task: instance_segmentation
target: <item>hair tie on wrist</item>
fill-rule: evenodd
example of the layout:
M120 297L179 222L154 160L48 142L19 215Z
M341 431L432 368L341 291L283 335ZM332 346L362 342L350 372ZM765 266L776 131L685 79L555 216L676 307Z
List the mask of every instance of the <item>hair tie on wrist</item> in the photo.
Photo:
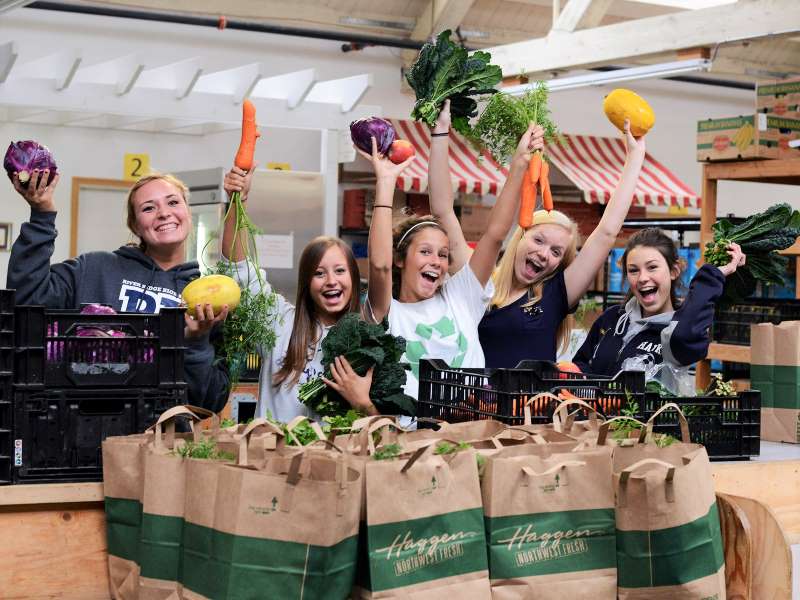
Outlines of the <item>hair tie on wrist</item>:
M448 132L436 133L431 133L431 137L440 137L449 136L449 130Z
M394 207L390 205L381 205L375 204L374 206L373 204L373 209L375 208L379 208L383 207L384 208L388 208L392 209Z

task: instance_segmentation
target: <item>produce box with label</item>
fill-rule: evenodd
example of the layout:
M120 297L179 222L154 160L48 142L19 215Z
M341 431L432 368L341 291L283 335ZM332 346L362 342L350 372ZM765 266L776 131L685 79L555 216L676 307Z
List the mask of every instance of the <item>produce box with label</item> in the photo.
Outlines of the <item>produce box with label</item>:
M800 148L789 148L789 142L800 138L800 118L787 118L759 113L759 114L699 121L697 128L697 161L711 161L762 158L777 159L800 158Z
M800 119L800 78L781 80L758 83L756 90L757 112L787 118Z

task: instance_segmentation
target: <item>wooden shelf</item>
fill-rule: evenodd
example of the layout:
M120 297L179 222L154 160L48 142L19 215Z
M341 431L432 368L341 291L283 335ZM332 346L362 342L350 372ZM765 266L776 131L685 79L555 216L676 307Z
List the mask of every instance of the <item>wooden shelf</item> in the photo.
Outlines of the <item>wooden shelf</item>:
M751 347L749 346L726 344L712 342L709 346L707 358L709 360L713 359L731 362L747 363L751 363Z
M86 483L36 484L15 485L0 487L0 506L46 505L50 504L104 502L103 484L99 482L88 482Z
M703 164L702 198L701 209L701 247L713 239L712 226L717 220L717 189L718 181L725 180L796 185L800 185L800 159L782 160L756 160L710 163ZM750 363L750 346L737 346L712 343L709 348L708 358L697 363L696 387L704 388L708 385L710 377L710 359ZM800 242L794 245L782 253L796 256L797 269L796 298L800 300Z

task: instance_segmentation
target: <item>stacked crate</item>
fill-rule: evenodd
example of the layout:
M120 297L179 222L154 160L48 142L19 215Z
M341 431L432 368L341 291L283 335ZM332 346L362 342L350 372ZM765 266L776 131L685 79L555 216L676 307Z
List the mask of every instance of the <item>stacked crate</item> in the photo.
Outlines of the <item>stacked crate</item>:
M11 433L8 440L0 436L0 462L7 448L12 447L13 461L9 480L15 483L97 481L102 480L101 441L107 437L143 432L166 409L185 402L186 384L184 380L183 309L165 308L158 314L83 315L77 310L53 310L40 306L14 306L13 291L1 290L0 308L5 308L2 341L10 346L10 352L0 348L0 378L7 371L5 391L0 391L0 401L6 400ZM0 407L0 431L7 414Z

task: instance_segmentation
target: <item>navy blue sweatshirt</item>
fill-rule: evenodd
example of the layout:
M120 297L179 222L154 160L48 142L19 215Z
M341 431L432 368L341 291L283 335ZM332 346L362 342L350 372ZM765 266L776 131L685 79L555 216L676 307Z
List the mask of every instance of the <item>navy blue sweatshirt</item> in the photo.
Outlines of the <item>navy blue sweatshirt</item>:
M180 294L185 286L200 275L198 263L194 261L182 264L165 271L137 247L124 246L113 252L90 252L57 264L50 264L57 234L55 226L56 213L31 211L30 222L22 224L19 236L13 245L9 263L7 287L16 290L16 303L45 305L50 308L79 308L82 303L101 303L110 305L119 312L155 313L162 307L173 307L180 305ZM184 362L189 403L217 411L221 410L227 400L229 381L228 373L219 360L215 365L215 353L208 337L186 341L187 349Z
M583 372L602 375L613 375L617 373L626 359L634 357L646 357L653 363L668 362L677 366L686 366L705 358L710 340L709 329L713 321L715 302L722 294L725 281L723 273L714 265L703 265L693 277L688 294L677 311L665 313L642 319L640 305L634 296L624 305L617 305L608 309L595 321L584 343L574 356L573 361Z

